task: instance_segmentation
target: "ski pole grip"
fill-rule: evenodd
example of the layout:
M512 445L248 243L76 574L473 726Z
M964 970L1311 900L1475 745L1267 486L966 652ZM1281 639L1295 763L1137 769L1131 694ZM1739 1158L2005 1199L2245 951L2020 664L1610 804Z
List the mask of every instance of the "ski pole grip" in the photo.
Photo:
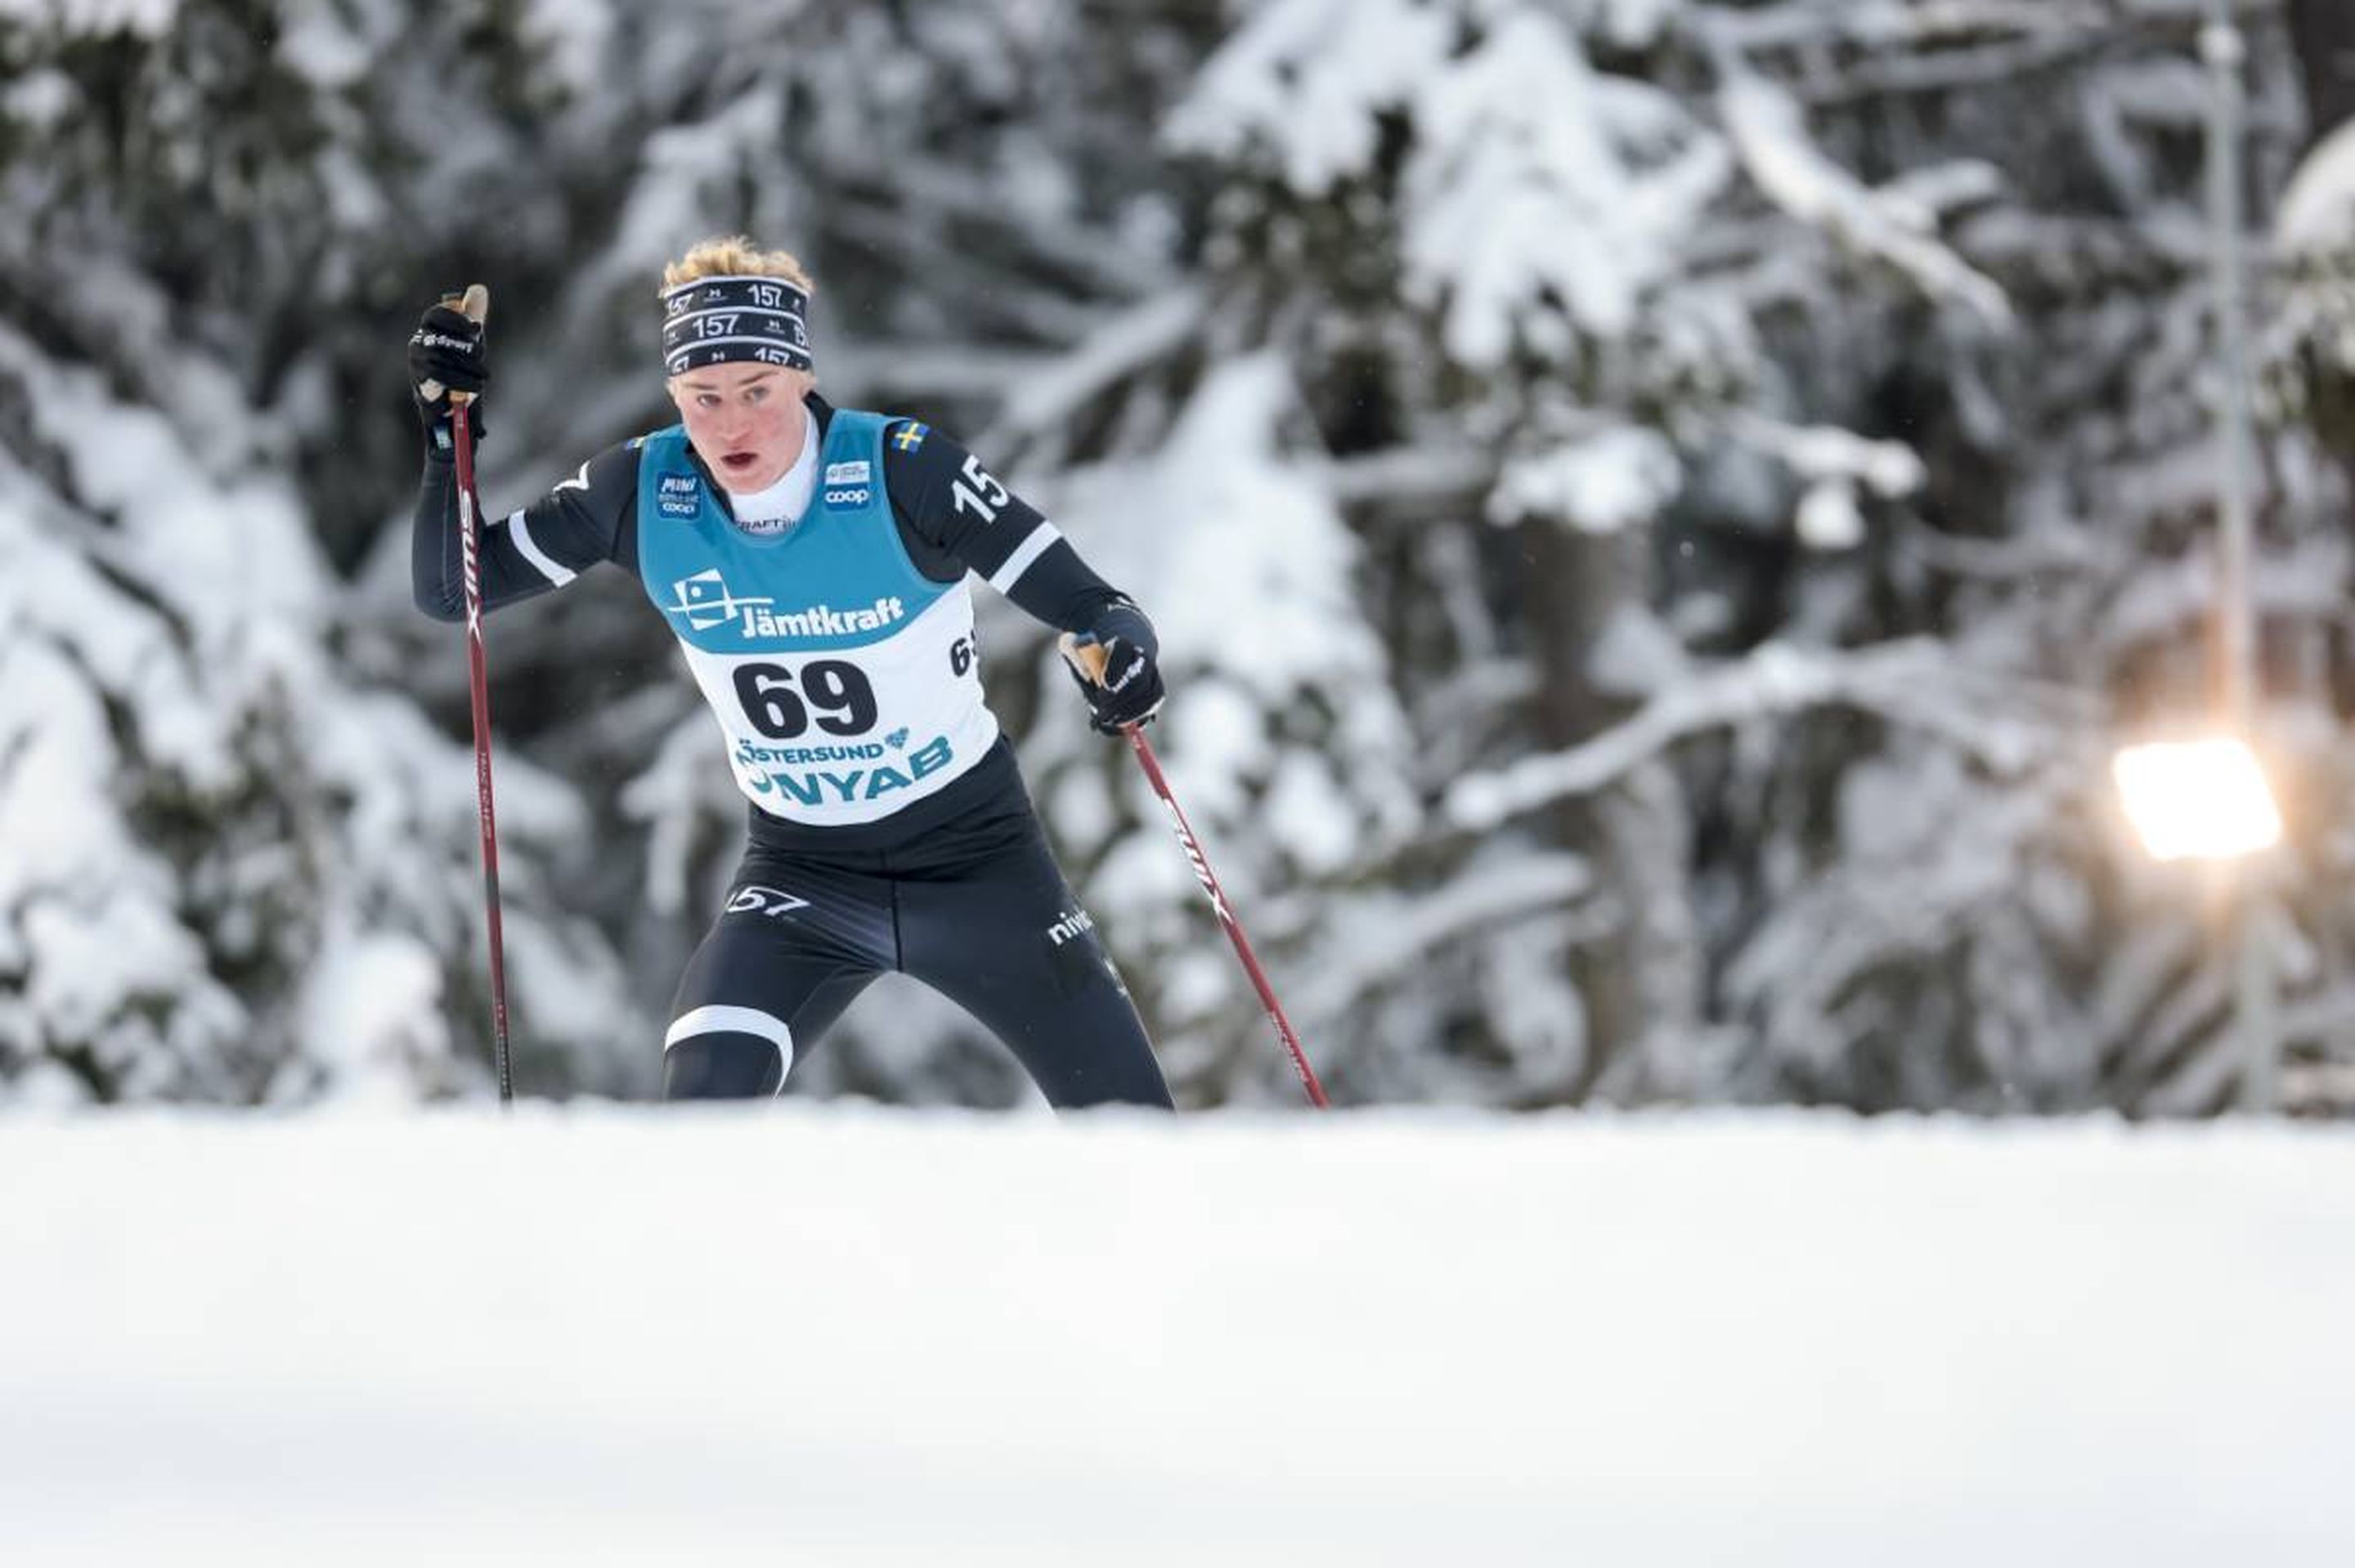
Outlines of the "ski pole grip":
M1072 633L1065 631L1058 639L1059 651L1069 664L1092 684L1102 685L1109 657L1102 645L1092 641L1083 643Z
M486 285L476 283L468 286L462 296L444 298L442 303L455 305L464 315L478 324L485 324L490 302ZM430 380L421 385L420 389L430 402L438 398L442 390L440 382ZM453 406L470 403L474 394L454 391L450 394Z

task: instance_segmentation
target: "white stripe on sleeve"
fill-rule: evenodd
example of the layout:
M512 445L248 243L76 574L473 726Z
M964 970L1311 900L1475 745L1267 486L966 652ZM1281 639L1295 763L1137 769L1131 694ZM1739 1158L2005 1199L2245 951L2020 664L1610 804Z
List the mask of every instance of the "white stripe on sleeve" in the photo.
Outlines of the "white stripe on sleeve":
M1002 594L1007 593L1031 565L1049 548L1062 537L1058 528L1043 518L996 571L987 578L989 585Z
M509 537L523 556L555 586L562 586L571 581L577 574L558 562L539 548L529 534L524 511L517 510L506 520Z

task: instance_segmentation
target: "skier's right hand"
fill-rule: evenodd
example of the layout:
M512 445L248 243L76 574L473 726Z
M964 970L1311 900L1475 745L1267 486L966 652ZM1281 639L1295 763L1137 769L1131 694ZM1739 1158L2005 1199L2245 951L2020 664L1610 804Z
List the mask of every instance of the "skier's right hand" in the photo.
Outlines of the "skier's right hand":
M408 367L412 397L434 450L446 455L453 449L451 393L470 394L469 429L478 442L485 429L480 396L489 379L484 344L484 325L462 313L456 296L448 296L425 312L408 344Z
M1087 634L1083 637L1067 635L1060 643L1067 666L1091 708L1091 726L1103 735L1117 735L1150 721L1158 712L1165 698L1165 684L1151 648L1131 636Z

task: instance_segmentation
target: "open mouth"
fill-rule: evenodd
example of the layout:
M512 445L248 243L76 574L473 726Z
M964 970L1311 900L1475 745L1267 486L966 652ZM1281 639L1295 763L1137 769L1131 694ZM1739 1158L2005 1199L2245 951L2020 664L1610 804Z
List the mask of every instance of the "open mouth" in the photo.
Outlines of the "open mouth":
M757 454L747 451L732 451L722 455L721 465L730 472L742 472L750 470L757 461Z

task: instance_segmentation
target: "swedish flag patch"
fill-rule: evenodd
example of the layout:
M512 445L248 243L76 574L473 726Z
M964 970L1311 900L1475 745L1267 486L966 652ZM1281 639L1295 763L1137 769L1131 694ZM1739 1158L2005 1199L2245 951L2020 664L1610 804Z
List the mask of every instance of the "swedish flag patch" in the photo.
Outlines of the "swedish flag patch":
M911 452L921 447L929 433L929 428L922 422L911 420L901 425L890 438L892 444L902 451Z

